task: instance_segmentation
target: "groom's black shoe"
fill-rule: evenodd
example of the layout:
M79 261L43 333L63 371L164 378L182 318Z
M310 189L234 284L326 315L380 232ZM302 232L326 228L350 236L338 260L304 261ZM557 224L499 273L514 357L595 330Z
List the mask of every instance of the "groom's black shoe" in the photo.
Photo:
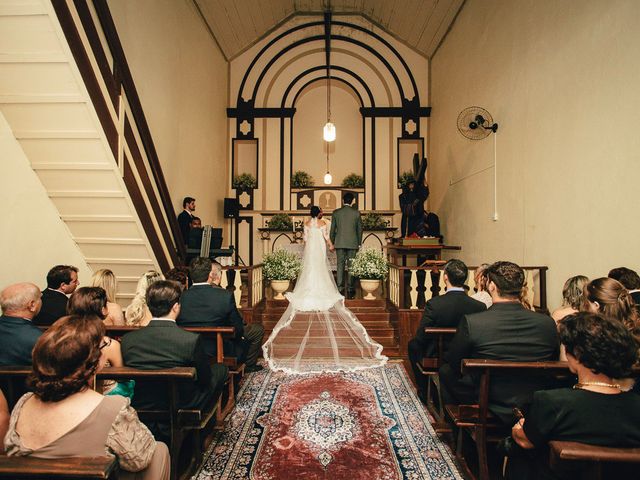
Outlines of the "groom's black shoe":
M355 291L349 291L347 295L347 298L350 299L355 299Z

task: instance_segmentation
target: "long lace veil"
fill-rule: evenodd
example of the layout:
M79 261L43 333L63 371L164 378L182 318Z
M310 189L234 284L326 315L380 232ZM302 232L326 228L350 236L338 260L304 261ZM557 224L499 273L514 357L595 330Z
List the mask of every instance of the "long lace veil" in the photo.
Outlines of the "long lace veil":
M327 235L326 227L319 228L314 217L309 228L305 227L305 247L303 257L303 268L293 292L285 294L290 304L274 328L263 348L264 357L272 369L294 374L346 371L354 371L381 366L386 363L387 357L382 354L382 346L370 338L365 328L345 305L344 298L338 290L327 260L325 239Z

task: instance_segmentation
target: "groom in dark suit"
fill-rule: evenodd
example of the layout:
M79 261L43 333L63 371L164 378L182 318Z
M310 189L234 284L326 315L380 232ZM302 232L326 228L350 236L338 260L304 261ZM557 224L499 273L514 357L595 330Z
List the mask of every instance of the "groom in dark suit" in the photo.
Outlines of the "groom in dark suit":
M193 285L181 295L181 310L177 322L180 327L200 327L231 326L235 327L236 335L233 340L225 340L224 345L225 356L236 356L239 363L246 363L245 371L252 372L263 369L256 364L264 334L264 327L259 324L244 325L242 317L238 311L233 294L220 286L222 271L221 265L205 257L198 257L191 262L190 269L190 274ZM215 338L205 338L205 348L208 355L215 358L217 350Z
M362 223L360 213L357 209L351 206L354 200L354 195L348 191L343 198L343 206L333 212L331 220L330 239L335 249L337 258L337 286L339 291L343 293L345 281L345 267L347 267L350 260L354 258L362 241ZM347 298L353 298L355 294L355 277L349 276Z

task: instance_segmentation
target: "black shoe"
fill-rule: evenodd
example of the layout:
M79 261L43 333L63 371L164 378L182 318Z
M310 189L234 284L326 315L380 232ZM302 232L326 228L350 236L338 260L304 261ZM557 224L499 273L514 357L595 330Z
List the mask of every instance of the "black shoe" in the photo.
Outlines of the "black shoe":
M250 366L246 366L245 369L245 373L254 373L263 370L264 368L263 366L259 365L255 364L257 365Z

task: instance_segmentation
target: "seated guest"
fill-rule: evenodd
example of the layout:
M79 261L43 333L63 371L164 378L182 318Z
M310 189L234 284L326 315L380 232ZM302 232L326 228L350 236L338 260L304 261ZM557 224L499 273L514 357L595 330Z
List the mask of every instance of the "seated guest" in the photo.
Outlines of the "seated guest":
M183 327L230 326L236 327L235 339L224 343L225 355L237 357L239 363L246 363L246 372L253 372L263 369L256 364L264 334L264 327L259 324L244 325L243 320L236 306L235 299L232 293L220 287L222 268L218 262L212 262L209 258L199 257L190 262L190 276L193 282L192 286L182 294L180 314L177 323ZM216 345L215 338L205 338L205 346L207 354L212 357L216 358Z
M31 353L34 345L43 332L33 324L32 320L39 312L42 304L41 299L41 293L38 287L31 283L18 283L7 287L0 292L0 305L2 309L2 316L0 316L0 366L19 365L26 366L31 365Z
M81 287L74 292L69 299L68 310L68 314L77 316L97 318L104 322L106 318L108 310L107 305L107 296L105 290L100 287ZM119 367L124 366L121 350L121 345L117 340L113 340L106 335L103 341L102 354L108 366Z
M633 393L624 393L614 379L629 376L632 367L638 360L638 348L633 338L620 322L599 315L588 313L580 313L565 317L559 324L560 340L565 347L570 370L579 377L574 387L535 392L530 410L525 417L512 427L512 438L524 449L537 449L529 455L520 455L509 460L509 478L521 480L544 478L566 478L548 473L548 442L553 440L577 442L608 447L640 447L640 396Z
M608 274L608 277L618 281L629 291L635 304L640 304L640 275L635 271L625 267L620 267L612 269Z
M122 340L122 352L126 366L147 370L161 369L177 367L196 367L197 379L194 384L181 385L179 396L180 408L205 409L211 407L222 390L228 375L228 368L220 363L210 366L208 357L205 353L200 335L186 331L178 327L175 321L180 311L180 301L181 289L177 283L163 280L153 283L147 290L146 303L154 318L143 328L126 334ZM166 385L149 382L137 381L132 405L137 408L160 409L166 406L167 398ZM170 438L169 425L161 422L146 423L158 438Z
M107 307L108 311L107 316L104 320L105 325L125 325L125 321L122 308L119 304L116 303L117 284L117 280L113 272L108 269L100 269L93 274L91 281L91 286L96 287L100 287L105 290L107 297Z
M0 454L4 453L4 438L7 431L8 430L10 415L7 401L1 389L0 392Z
M477 379L461 373L461 360L468 358L501 360L517 362L557 360L559 347L556 323L548 316L526 309L519 300L525 281L525 275L522 268L511 262L499 261L487 268L488 283L487 288L493 300L493 306L484 312L466 315L459 324L458 331L451 344L439 371L443 396L446 403L462 404L477 403ZM496 375L491 377L490 410L506 424L512 421L512 408L526 403L533 391L549 386L546 378L524 378L511 375L507 379Z
M551 316L556 323L566 316L574 314L579 311L583 296L582 296L585 285L589 283L589 279L585 276L579 275L567 279L562 289L563 301L562 306L554 311Z
M145 273L138 281L135 295L132 301L125 311L125 321L127 325L134 326L144 326L148 324L152 317L150 312L146 305L146 293L149 286L157 281L164 280L164 277L161 273L151 270Z
M39 458L92 457L104 456L106 452L116 456L123 472L118 478L157 479L169 479L170 470L168 449L164 444L156 442L152 434L138 419L136 412L129 404L129 400L120 396L104 396L92 390L91 386L94 376L104 363L101 353L105 330L102 323L89 318L71 316L60 319L43 334L35 345L33 353L33 370L27 380L32 391L21 397L12 412L5 448L9 456L31 456ZM139 472L135 476L126 472Z
M492 306L492 300L490 295L486 289L487 279L486 274L486 270L490 265L486 263L483 263L475 270L474 275L474 281L476 285L476 292L470 297L476 300L480 301L485 304L487 309Z
M617 320L625 325L626 327L636 338L640 343L640 315L634 305L633 299L624 286L619 282L611 278L603 277L591 281L585 286L583 294L583 303L581 307L581 311L587 311L593 313L601 313L603 316Z
M424 331L426 327L442 327L457 328L460 321L464 315L483 311L487 309L483 303L469 297L464 290L463 287L468 275L468 268L461 260L453 259L444 264L443 277L446 288L446 293L432 298L426 303L423 315L414 338L409 341L408 348L408 354L417 384L422 385L418 380L421 374L417 366L425 356L433 357L437 355L436 345L434 341L426 336ZM421 398L425 398L425 392L420 390L420 385L418 393Z
M188 267L181 266L177 266L165 273L165 279L175 281L180 284L182 289L185 290L189 288L189 282Z
M59 318L66 315L67 304L69 295L74 292L79 283L78 278L78 270L75 266L61 265L56 265L47 273L47 287L42 293L42 307L39 313L33 320L34 325L43 325L47 326L52 324Z

